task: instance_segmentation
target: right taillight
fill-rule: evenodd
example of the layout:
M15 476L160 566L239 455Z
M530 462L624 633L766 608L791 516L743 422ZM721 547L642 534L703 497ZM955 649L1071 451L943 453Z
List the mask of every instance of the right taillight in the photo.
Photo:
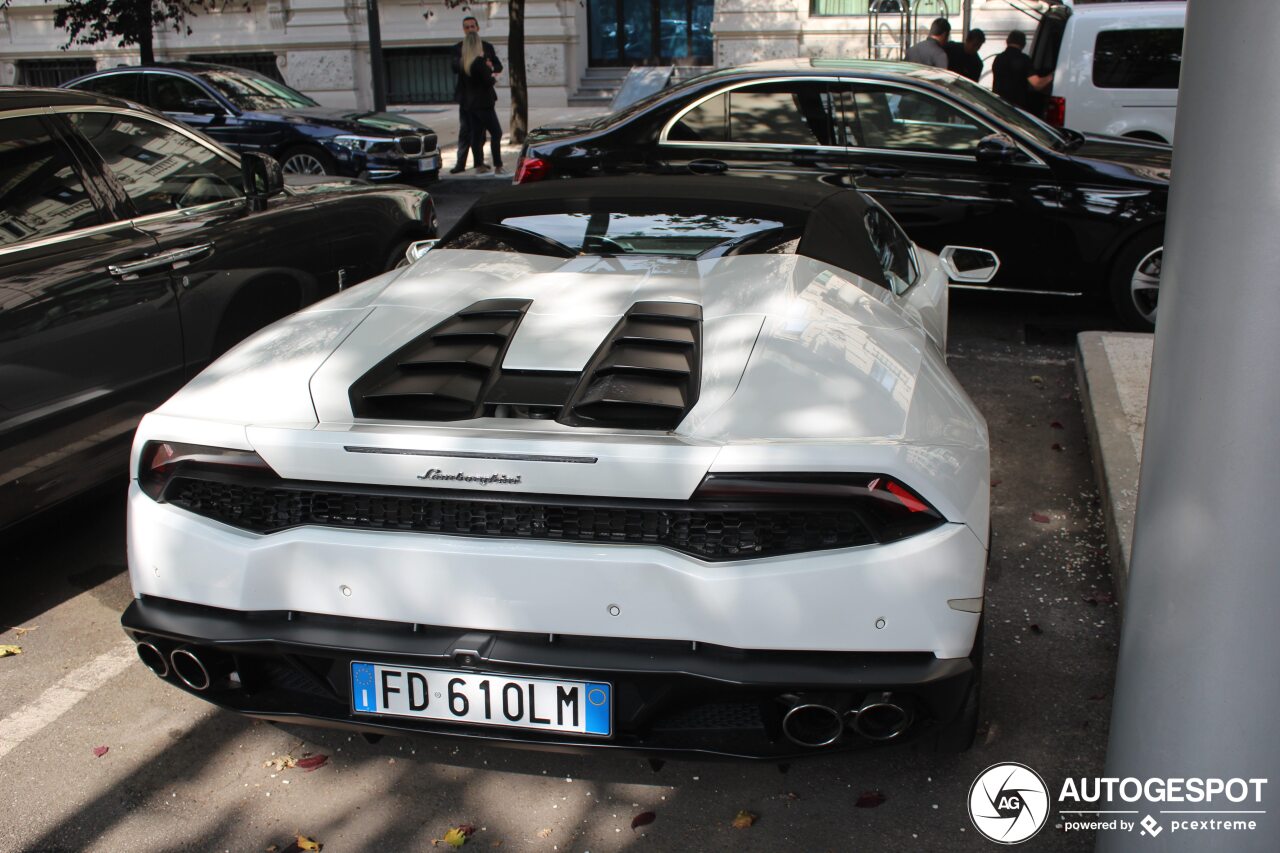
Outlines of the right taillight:
M176 472L183 469L197 466L203 469L215 468L248 469L270 474L275 473L258 454L252 451L195 445L175 442L153 441L146 443L140 455L138 474L139 486L148 496L157 501L161 500L167 485Z
M543 179L550 173L551 169L549 162L540 158L521 155L517 163L514 179L514 184L519 184L535 182Z
M1051 96L1048 100L1045 110L1044 119L1051 125L1058 127L1065 127L1065 98L1058 96Z
M798 513L811 509L825 512L844 510L857 518L878 543L893 542L928 531L945 523L944 517L914 490L892 477L881 474L736 474L708 474L692 496L693 501L723 503L727 508L767 510L781 508Z

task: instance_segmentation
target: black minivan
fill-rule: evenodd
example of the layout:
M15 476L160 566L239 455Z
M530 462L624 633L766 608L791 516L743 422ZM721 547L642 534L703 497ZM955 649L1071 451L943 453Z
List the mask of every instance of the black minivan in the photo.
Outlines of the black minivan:
M0 529L124 471L135 424L216 356L261 326L398 264L410 242L435 236L437 219L428 193L409 187L379 187L344 179L311 179L307 186L285 188L279 165L264 155L236 156L182 125L131 104L83 92L0 87Z
M75 78L63 86L138 102L202 132L236 152L265 152L281 162L286 174L341 175L380 181L432 181L438 178L441 161L436 134L428 126L401 114L326 107L281 82L245 69L205 63L176 62L144 67L118 67Z

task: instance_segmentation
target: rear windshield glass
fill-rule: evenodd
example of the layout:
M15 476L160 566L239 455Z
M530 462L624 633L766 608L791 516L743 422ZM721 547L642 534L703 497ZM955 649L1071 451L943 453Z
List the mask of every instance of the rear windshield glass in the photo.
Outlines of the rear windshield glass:
M1178 89L1182 55L1183 29L1179 28L1104 31L1098 34L1094 53L1093 76L1095 86L1101 88Z
M237 107L244 110L263 110L286 109L318 106L317 102L284 84L259 75L219 70L215 71L201 72L201 77L213 86Z
M552 241L578 254L606 255L641 254L694 258L713 249L741 244L772 232L782 235L784 223L762 218L687 214L557 213L553 214L507 217L501 221L501 226L530 233Z

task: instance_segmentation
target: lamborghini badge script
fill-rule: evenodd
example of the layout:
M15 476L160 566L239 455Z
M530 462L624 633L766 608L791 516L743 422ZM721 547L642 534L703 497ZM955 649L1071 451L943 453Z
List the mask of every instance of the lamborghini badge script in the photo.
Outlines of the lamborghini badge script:
M522 477L518 475L513 477L504 474L474 475L460 472L456 473L447 473L437 468L429 469L425 474L417 476L420 479L435 482L458 482L486 486L494 484L507 485L519 485L522 481Z

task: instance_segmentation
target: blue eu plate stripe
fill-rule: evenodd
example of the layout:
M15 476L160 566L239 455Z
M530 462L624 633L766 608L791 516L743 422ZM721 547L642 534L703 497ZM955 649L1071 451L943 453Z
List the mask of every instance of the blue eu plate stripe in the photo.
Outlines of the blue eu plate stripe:
M590 683L586 684L585 722L586 730L589 734L610 735L611 716L610 711L611 704L610 685L606 683Z
M354 710L364 712L375 712L375 669L373 664L352 662L352 695Z

